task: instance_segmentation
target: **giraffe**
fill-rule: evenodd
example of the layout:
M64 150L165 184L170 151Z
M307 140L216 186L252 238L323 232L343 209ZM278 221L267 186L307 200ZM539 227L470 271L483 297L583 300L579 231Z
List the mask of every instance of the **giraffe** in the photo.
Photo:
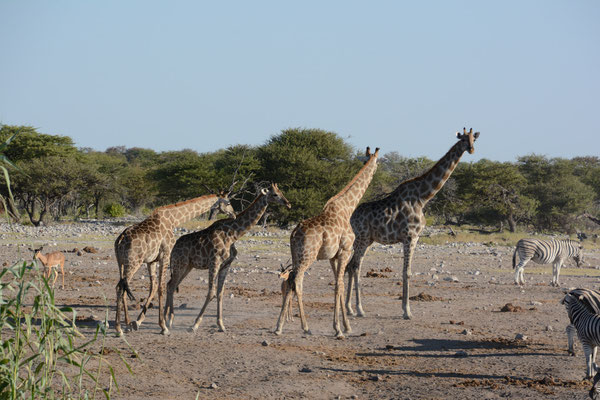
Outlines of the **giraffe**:
M220 331L225 332L222 316L222 304L224 284L230 265L238 255L234 243L260 221L270 202L284 205L288 208L292 207L276 184L272 183L269 189L263 188L252 204L234 218L217 221L206 229L182 236L176 242L171 253L171 278L167 285L167 297L165 309L165 318L171 328L174 316L173 299L174 293L182 281L193 268L209 270L208 293L203 306L190 331L195 332L201 323L203 315L210 301L217 296L217 324ZM162 333L168 335L168 329L164 327ZM215 287L215 276L219 277Z
M285 280L282 289L283 304L274 334L281 335L285 319L289 318L289 306L294 292L297 297L302 328L306 333L310 333L304 312L302 300L302 285L305 272L315 260L329 260L335 277L334 312L333 327L338 338L345 337L340 328L340 310L342 317L345 331L350 333L351 329L343 305L343 296L344 288L343 277L346 266L352 254L352 247L355 237L350 224L350 218L372 179L377 167L378 147L373 155L367 147L367 162L345 188L327 202L321 214L303 221L291 232L290 243L292 262L292 269L281 275Z
M474 143L480 133L463 130L463 134L457 133L458 142L453 145L450 149L431 169L420 176L401 183L394 191L384 198L374 201L361 204L353 214L350 221L356 237L354 244L354 254L348 265L347 270L349 277L346 305L348 313L355 315L351 305L353 282L356 288L357 311L359 316L365 316L361 302L359 281L362 258L370 245L374 242L385 244L403 243L404 258L403 275L403 303L404 319L412 318L409 302L409 281L412 274L411 269L412 259L417 242L426 222L423 212L425 206L443 186L457 165L463 153L467 150L471 155L474 151Z
M117 302L115 324L115 328L119 336L123 333L120 324L120 305L123 305L126 325L137 330L145 318L146 311L157 290L159 294L159 326L165 326L162 316L162 304L164 275L168 266L169 256L175 240L173 228L211 209L216 209L231 216L236 216L226 194L222 193L218 195L212 194L165 206L155 209L151 215L143 221L127 228L119 235L115 242L115 252L119 268L120 279L116 287ZM144 262L147 266L150 278L150 291L141 312L136 321L130 324L125 293L131 300L135 299L129 287L129 282ZM156 284L156 263L160 263L158 288Z

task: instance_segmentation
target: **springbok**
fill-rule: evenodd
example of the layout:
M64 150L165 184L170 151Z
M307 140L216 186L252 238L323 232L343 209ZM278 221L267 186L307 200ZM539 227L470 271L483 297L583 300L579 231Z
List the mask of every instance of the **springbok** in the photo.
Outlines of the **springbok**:
M43 254L42 252L43 246L37 249L29 249L34 252L33 260L39 259L47 271L46 278L49 279L52 272L52 268L60 266L61 271L62 275L62 289L64 289L64 271L65 255L61 251L57 251L49 253ZM53 287L58 277L58 270L54 269L55 277L52 285Z

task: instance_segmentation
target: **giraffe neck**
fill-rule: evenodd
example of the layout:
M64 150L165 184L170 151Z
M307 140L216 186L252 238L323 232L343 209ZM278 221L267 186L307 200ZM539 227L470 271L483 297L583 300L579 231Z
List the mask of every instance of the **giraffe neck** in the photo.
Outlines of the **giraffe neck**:
M242 236L261 219L268 206L268 196L261 194L244 210L238 214L235 219L230 220L229 224L233 230L233 234L236 240Z
M465 150L463 143L459 141L428 171L422 175L413 179L403 182L398 189L407 184L414 183L416 186L416 190L414 193L414 198L421 201L423 206L442 188L456 167ZM406 200L405 195L400 194L401 200ZM401 193L402 191L396 189L396 193Z
M215 195L206 195L170 205L157 208L153 214L157 216L165 225L169 229L176 227L206 212L215 204L219 197Z
M353 179L336 195L330 199L329 199L324 208L325 209L332 205L341 206L351 214L358 204L368 187L377 168L377 157L372 157L361 169Z

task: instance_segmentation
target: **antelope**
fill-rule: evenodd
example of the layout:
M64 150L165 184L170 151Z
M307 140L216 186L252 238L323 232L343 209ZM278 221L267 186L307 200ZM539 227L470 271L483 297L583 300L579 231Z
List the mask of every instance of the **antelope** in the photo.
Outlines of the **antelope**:
M64 289L64 270L65 256L62 252L58 251L44 254L41 252L44 247L41 247L37 249L29 249L34 252L33 260L37 260L36 259L40 260L42 264L45 268L47 272L46 277L49 281L52 271L52 268L60 266L61 271L62 275L62 289ZM52 283L53 288L58 276L58 270L54 269L55 277Z

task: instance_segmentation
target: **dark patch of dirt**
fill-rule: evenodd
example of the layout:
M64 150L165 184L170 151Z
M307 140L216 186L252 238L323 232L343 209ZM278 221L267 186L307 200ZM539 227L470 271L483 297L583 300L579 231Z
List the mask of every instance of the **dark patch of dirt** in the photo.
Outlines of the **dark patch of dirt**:
M507 303L502 307L500 311L503 312L522 312L526 311L521 307L519 306L515 306L511 303Z

